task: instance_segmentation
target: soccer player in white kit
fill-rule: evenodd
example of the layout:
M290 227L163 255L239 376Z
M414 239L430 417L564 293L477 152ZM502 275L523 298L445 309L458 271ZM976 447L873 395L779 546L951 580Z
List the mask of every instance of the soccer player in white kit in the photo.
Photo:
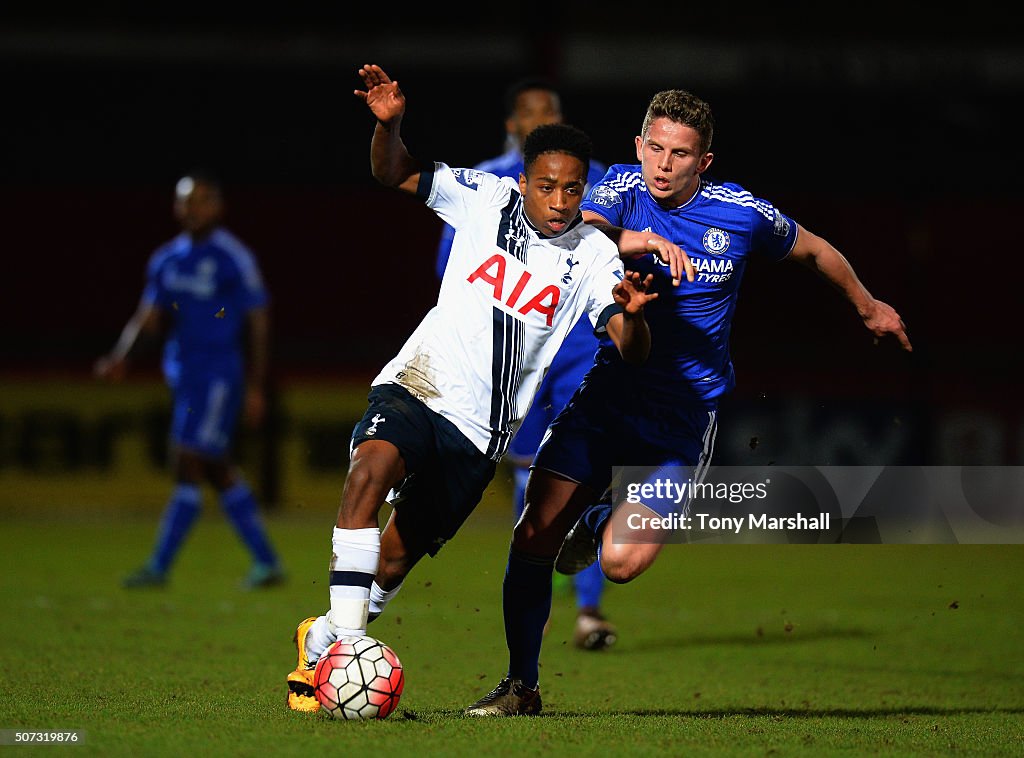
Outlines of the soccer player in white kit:
M378 65L367 65L358 70L367 90L355 90L377 119L371 145L372 173L381 183L421 197L456 233L437 303L371 385L368 409L353 431L349 467L332 541L333 553L330 565L330 608L326 614L304 620L297 628L298 666L288 677L288 706L297 711L315 711L319 707L312 690L313 671L320 654L340 636L365 634L368 621L396 594L408 572L424 554L435 555L475 508L567 333L586 312L597 333L606 333L626 361L641 363L650 351L650 336L643 313L652 277L625 276L620 256L652 251L668 262L677 280L686 261L679 247L656 235L618 230L609 234L583 223L580 211L590 156L590 138L572 126L554 123L534 130L524 146L524 173L517 181L469 169L453 169L442 163L424 164L412 159L399 134L406 101L399 87ZM378 528L378 514L390 494L394 509L383 532Z

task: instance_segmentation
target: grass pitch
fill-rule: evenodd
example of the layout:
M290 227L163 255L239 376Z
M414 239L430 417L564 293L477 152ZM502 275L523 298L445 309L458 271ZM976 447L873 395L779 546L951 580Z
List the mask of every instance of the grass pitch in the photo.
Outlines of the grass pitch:
M81 744L44 749L83 755L375 755L867 755L1024 755L1024 601L1019 582L1024 570L1023 546L881 546L695 545L666 547L654 568L631 585L608 587L604 609L620 628L619 645L603 653L580 652L570 644L574 603L568 590L558 592L542 661L543 716L483 721L463 718L458 711L495 685L506 664L499 595L511 524L503 501L484 505L437 558L424 560L371 633L393 646L406 668L406 691L396 713L382 722L341 722L286 711L284 677L294 664L293 631L299 619L327 608L326 572L332 515L271 517L268 524L291 574L287 586L250 594L237 589L248 558L211 503L186 545L167 589L124 592L118 580L145 557L156 523L112 517L4 518L0 539L3 554L0 729L85 730Z

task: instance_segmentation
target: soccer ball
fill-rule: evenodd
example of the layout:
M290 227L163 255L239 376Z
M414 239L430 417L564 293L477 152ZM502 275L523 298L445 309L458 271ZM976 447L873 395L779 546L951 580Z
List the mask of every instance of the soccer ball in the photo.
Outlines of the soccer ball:
M340 638L327 649L317 662L314 677L315 696L323 711L337 719L360 720L384 719L396 708L404 687L404 671L400 660L390 647L377 639L366 636L346 636Z

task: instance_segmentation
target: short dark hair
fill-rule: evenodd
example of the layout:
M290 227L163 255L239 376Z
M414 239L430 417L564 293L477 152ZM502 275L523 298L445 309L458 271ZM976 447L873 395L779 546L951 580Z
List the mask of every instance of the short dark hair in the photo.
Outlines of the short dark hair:
M592 154L592 143L590 137L577 127L567 124L556 123L539 126L529 133L524 143L523 150L524 172L528 174L531 166L540 155L547 153L563 153L575 157L581 161L586 170L590 163Z
M515 112L518 98L523 92L534 90L549 92L560 98L559 90L548 80L541 77L534 76L522 78L510 84L505 91L504 100L505 113L506 117L511 116Z

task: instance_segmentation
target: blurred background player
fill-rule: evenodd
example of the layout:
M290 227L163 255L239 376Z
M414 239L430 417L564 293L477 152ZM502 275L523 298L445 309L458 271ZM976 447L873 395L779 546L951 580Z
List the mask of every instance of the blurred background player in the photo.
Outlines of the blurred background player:
M514 520L518 521L523 511L526 485L531 463L547 427L571 396L592 364L599 343L587 318L581 318L560 348L528 413L512 441L506 459L513 468L514 498ZM527 135L537 126L563 122L560 93L551 83L541 78L523 78L510 85L504 95L506 142L506 152L475 165L477 170L518 179L523 170L522 147ZM600 607L606 580L596 564L572 576L577 611L573 637L575 646L589 650L600 650L611 646L617 640L617 630L605 618ZM446 223L443 228L436 261L437 278L442 279L450 255L454 229ZM593 186L604 176L606 166L592 158L589 165L587 187Z
M221 186L213 176L196 170L177 181L173 210L183 232L153 252L147 266L145 287L137 309L127 323L112 351L95 362L96 375L120 382L132 358L164 336L162 370L173 397L170 437L175 485L160 522L155 546L148 562L123 580L124 588L164 586L172 563L201 510L201 485L205 479L217 490L225 514L251 554L254 562L242 585L249 590L279 583L285 576L261 520L255 495L229 457L243 403L247 422L254 427L264 420L269 333L268 296L258 264L249 248L221 225L225 206Z

